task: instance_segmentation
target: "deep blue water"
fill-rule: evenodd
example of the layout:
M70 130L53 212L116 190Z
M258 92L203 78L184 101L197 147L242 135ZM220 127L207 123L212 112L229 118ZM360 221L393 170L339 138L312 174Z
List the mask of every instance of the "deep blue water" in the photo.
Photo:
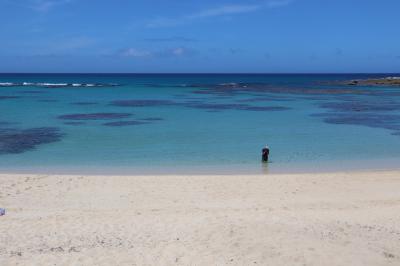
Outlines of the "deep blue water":
M394 74L310 75L190 74L23 74L0 74L0 169L4 172L68 172L113 173L226 173L244 172L248 173L361 169L374 168L378 169L397 168L400 161L400 88L390 87L358 87L339 85L335 81L374 77L399 76ZM271 147L271 162L265 165L260 162L261 149L266 143Z

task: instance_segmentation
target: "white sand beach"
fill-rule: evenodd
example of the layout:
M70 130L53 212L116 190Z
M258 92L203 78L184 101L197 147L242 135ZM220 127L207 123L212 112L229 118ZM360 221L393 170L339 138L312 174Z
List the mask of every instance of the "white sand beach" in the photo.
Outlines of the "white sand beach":
M6 215L0 217L0 265L233 265L400 265L400 172L394 171L319 174L241 175L209 176L85 176L10 174L0 174L0 207L6 208Z

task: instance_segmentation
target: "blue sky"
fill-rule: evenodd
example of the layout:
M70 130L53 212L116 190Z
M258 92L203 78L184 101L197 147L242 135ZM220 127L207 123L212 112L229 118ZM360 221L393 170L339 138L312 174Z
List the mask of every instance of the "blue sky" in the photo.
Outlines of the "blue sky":
M96 1L90 0L0 0L0 72L208 72L266 72L270 73L297 72L400 72L400 0L252 0L244 1L232 0L228 1L160 0L137 1L133 0Z

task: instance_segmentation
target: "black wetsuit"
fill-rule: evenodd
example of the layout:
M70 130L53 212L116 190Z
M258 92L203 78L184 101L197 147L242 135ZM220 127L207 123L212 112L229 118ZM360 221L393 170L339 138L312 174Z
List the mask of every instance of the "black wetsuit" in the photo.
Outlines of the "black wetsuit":
M263 148L265 149L262 149L262 161L264 162L268 162L269 156L269 152L271 151L267 148Z

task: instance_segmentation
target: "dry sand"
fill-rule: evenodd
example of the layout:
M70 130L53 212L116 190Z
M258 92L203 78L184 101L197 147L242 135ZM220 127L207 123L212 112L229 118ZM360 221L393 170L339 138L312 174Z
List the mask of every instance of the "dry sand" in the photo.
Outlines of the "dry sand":
M400 265L400 172L389 172L310 174L251 176L239 175L227 176L112 176L13 175L5 174L0 175L0 206L7 209L7 215L0 217L0 265L241 265Z

